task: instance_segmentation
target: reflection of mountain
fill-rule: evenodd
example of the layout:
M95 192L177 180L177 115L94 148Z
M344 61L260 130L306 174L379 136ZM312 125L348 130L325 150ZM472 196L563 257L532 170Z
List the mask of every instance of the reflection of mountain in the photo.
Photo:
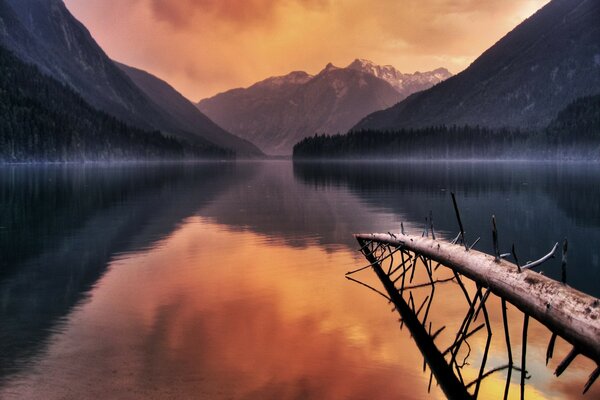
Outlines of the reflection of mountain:
M234 176L230 164L207 164L191 167L180 166L83 168L52 167L41 170L25 167L4 170L0 176L0 198L3 228L0 232L0 247L5 263L0 272L0 378L18 370L33 356L45 346L46 339L100 278L112 260L120 253L136 251L150 246L173 231L179 223L209 201L225 187L245 175Z
M238 228L251 230L277 240L283 240L289 245L303 247L313 243L318 243L325 246L345 245L355 247L355 240L350 233L364 229L373 230L390 220L388 215L374 212L363 205L359 199L344 190L317 190L294 179L292 164L288 162L249 163L240 169L252 170L252 179L245 181L243 186L232 186L207 207L202 210L202 215L214 218L217 222Z
M600 205L600 191L594 183L600 179L600 174L591 167L572 165L523 164L439 163L428 164L378 163L374 164L354 163L294 163L294 175L308 186L319 188L325 192L334 187L345 187L371 209L382 210L424 227L426 216L433 210L435 226L449 236L458 230L448 191L456 191L464 223L471 242L481 235L481 240L477 247L485 252L492 252L490 220L492 214L496 215L500 232L500 246L508 251L513 242L521 259L536 259L565 237L569 238L569 263L573 267L568 283L587 293L598 295L600 291ZM544 266L545 273L559 279L559 263L552 262ZM379 231L399 230L392 222L379 227ZM359 231L370 231L368 226Z

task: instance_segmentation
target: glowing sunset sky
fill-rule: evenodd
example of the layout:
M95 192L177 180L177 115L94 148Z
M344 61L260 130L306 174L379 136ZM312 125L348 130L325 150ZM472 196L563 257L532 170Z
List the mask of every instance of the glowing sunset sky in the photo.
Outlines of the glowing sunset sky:
M391 64L404 72L432 69L443 66L455 73L465 68L482 52L523 20L545 4L547 0L247 0L64 0L72 13L85 24L99 43L113 59L147 70L166 80L194 102L203 98L234 87L246 86L270 76L285 74L296 69L316 74L328 61L343 67L356 58L367 58L379 64Z

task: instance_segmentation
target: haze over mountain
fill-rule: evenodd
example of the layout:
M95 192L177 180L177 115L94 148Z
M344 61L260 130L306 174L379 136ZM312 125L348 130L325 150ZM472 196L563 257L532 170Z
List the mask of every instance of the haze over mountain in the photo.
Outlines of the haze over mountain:
M245 88L234 89L199 102L197 107L209 117L229 131L256 144L267 154L280 155L291 155L293 145L303 138L319 133L332 133L345 132L371 112L389 107L416 91L428 88L452 75L446 70L441 68L431 72L408 74L402 74L391 66L379 66L369 61L358 59L345 68L338 68L330 63L320 72L314 76L301 71L296 71L284 76L272 77Z
M477 125L489 127L505 127L538 128L545 127L560 111L577 98L600 93L600 2L596 0L553 0L518 26L483 54L461 73L426 91L413 95L391 108L368 116L357 125L354 130L369 129L385 130L443 125Z
M181 107L182 100L173 89L168 95L169 100L163 98L160 104L148 94L149 90L140 89L131 79L112 62L94 40L86 28L74 18L66 8L61 0L0 0L0 43L12 51L23 61L36 65L43 72L70 86L94 107L106 112L126 122L147 130L160 130L165 133L194 143L199 137L202 144L207 140L219 146L232 149L242 156L254 156L262 154L255 146L230 134L215 124L192 107ZM180 109L178 113L174 113L173 107L165 107L165 104L176 98ZM164 88L163 95L169 91ZM146 81L152 79L148 75Z

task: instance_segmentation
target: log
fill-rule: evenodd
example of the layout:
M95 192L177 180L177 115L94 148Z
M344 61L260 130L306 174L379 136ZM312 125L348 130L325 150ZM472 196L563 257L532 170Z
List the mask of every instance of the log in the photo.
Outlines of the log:
M354 234L359 241L370 241L381 242L395 246L400 246L404 249L427 257L472 280L513 305L538 321L573 345L578 352L590 358L600 365L600 300L529 269L519 272L518 266L503 259L496 260L493 256L474 250L466 251L465 247L429 238L398 234L394 237L388 234L376 234Z

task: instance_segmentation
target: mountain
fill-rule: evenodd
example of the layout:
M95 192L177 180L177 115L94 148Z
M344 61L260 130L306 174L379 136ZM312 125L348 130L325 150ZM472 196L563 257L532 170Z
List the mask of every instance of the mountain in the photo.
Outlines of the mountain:
M379 67L370 62L357 60L345 68L339 68L330 63L321 72L314 76L301 71L296 71L284 76L272 77L257 83L245 89L234 89L199 102L197 107L209 117L229 131L256 144L266 153L276 155L290 155L295 143L304 138L319 133L332 133L345 132L371 112L392 106L415 90L422 90L436 83L449 73L441 69L436 72L420 74L402 74L392 67Z
M242 156L258 157L263 153L253 144L227 132L217 125L199 110L198 108L166 82L145 71L115 62L118 67L153 101L163 110L168 113L171 119L177 121L188 130L191 132L197 131L203 133L202 137L217 145L225 148L242 150Z
M477 160L486 159L549 160L588 160L598 161L600 157L600 94L579 98L560 111L547 127L539 129L524 130L505 128L490 128L478 126L434 126L422 128L403 128L395 130L353 130L343 135L317 135L305 138L294 146L293 156L295 160L326 159L392 159L417 160L430 159L441 160L458 159L462 160L469 159Z
M416 72L412 74L408 74L400 72L394 67L390 65L380 66L368 60L362 59L355 59L347 68L369 73L379 78L384 80L394 87L401 95L401 100L412 94L429 88L453 76L446 68L439 68L435 70L427 72Z
M23 62L2 46L0 46L0 162L110 160L206 158L232 158L234 154L207 141L200 143L203 139L198 138L193 145L180 142L173 138L167 138L157 131L151 132L132 127L103 112L97 110L84 101L73 89L46 75L41 73L37 67Z
M86 28L72 16L61 0L0 0L0 43L6 47L24 61L35 65L43 72L68 85L78 93L91 105L137 127L147 130L160 130L168 134L191 142L204 144L207 139L219 146L231 148L241 156L261 154L256 147L228 133L214 124L206 123L192 126L184 120L179 120L161 107L138 87L120 68L112 62L94 40Z
M383 130L444 125L475 125L493 127L541 128L546 126L561 110L577 98L600 93L600 8L600 0L553 0L518 26L485 52L464 71L426 91L413 95L391 108L368 116L356 126L354 130L373 129Z

